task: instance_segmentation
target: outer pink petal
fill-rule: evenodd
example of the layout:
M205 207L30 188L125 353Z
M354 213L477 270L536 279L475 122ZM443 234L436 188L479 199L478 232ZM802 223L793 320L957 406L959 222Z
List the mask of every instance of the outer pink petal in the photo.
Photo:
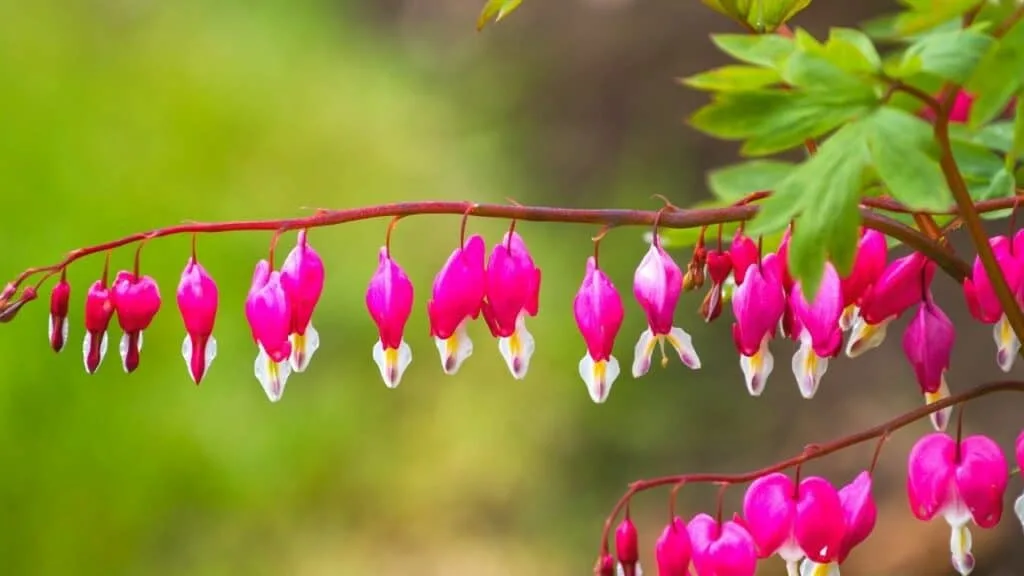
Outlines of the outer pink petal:
M656 542L655 555L660 576L688 576L688 570L691 562L692 548L686 524L681 518L675 517L671 523L666 526Z
M781 547L792 534L796 516L795 487L791 479L783 473L774 473L758 478L750 484L745 494L743 504L743 516L744 524L755 542L759 558L765 558L771 556Z
M907 481L908 497L912 512L918 519L926 521L932 519L955 495L952 491L955 474L954 458L956 449L956 442L945 433L931 433L919 439L912 449L908 457L908 474Z
M956 472L956 486L975 523L982 528L993 528L1001 519L1003 507L1003 498L1007 487L1009 470L1004 454L996 442L986 436L974 435L963 439L961 443L961 460Z
M839 496L843 508L846 531L840 549L838 561L842 564L853 548L863 542L874 529L877 518L877 507L872 495L872 480L870 475L867 471L863 471L849 484L840 489Z
M903 348L906 356L913 368L921 390L926 393L936 393L941 386L943 374L949 368L955 339L955 329L951 319L930 299L920 305L917 312L906 329L903 340Z
M819 477L807 477L800 483L796 519L794 525L794 537L808 558L815 562L825 564L834 561L838 558L846 530L844 510L838 492L826 479Z

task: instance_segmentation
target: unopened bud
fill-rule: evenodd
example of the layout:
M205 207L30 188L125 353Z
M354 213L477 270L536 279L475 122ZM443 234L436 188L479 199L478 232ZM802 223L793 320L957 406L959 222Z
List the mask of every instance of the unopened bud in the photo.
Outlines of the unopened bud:
M638 542L638 535L636 527L627 514L616 530L615 539L615 544L618 561L622 567L624 573L628 576L634 576L636 569L636 565L639 561Z
M595 576L615 576L615 562L611 555L607 553L603 553L599 558L595 565L594 572Z
M704 318L705 322L710 322L718 318L722 311L722 298L723 290L721 284L713 283L711 287L706 294L702 302L700 309L701 316Z

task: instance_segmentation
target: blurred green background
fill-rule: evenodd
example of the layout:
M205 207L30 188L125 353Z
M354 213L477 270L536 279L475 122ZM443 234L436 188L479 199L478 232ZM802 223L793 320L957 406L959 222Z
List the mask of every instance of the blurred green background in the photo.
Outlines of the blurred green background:
M572 321L571 305L595 229L522 223L519 228L544 272L540 316L530 322L539 347L526 381L512 380L483 324L471 327L477 352L456 377L443 377L426 327L425 300L433 275L458 240L458 216L409 218L395 232L393 252L417 285L416 313L406 332L416 358L398 390L384 388L369 354L376 337L362 299L387 222L369 221L313 231L309 238L327 262L327 288L314 319L323 343L308 372L291 378L283 402L271 406L250 371L256 350L244 321L243 302L254 263L266 254L269 234L245 233L200 238L199 257L220 285L219 354L202 386L192 386L179 353L183 332L172 294L188 254L188 237L147 244L141 262L163 287L164 308L147 334L140 370L129 377L120 370L113 327L110 353L96 376L85 375L80 354L82 296L102 268L101 257L83 260L68 273L73 286L70 345L59 357L46 347L46 303L32 304L0 332L0 574L7 575L589 574L604 515L630 479L686 471L751 469L887 417L920 401L895 339L858 366L838 359L814 405L801 401L788 373L789 343L777 344L777 369L764 399L746 397L726 317L706 328L694 313L702 295L685 296L680 321L693 333L705 367L695 374L675 363L637 382L622 376L605 406L592 405L575 369L584 349ZM718 62L705 33L731 28L697 2L530 2L511 19L481 36L472 32L478 1L231 1L49 0L0 4L0 277L55 260L72 248L182 221L274 218L400 200L443 199L598 206L657 207L656 192L683 204L701 199L703 170L732 161L735 149L702 140L679 123L700 100L671 80ZM946 528L912 521L900 490L910 431L887 450L879 475L882 520L877 535L851 558L849 573L945 574ZM640 230L615 230L603 244L603 263L623 292L628 315L616 353L627 368L643 321L629 291L633 269L645 251ZM995 374L988 334L954 305L964 344L955 375ZM647 556L665 516L663 496L650 495L636 504ZM979 571L1013 564L1010 539L978 534ZM810 10L805 18L811 27L863 18L883 2ZM869 461L871 446L814 467L844 484ZM1009 441L1020 418L997 402L984 405L986 429ZM687 514L712 508L713 490L693 486L682 497ZM472 219L470 229L497 241L508 223ZM131 249L114 254L115 269L131 265Z

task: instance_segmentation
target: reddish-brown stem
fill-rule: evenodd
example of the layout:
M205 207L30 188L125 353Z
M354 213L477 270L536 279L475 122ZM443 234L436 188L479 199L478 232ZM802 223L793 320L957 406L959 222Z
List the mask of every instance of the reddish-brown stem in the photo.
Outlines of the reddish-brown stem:
M401 216L395 215L391 220L386 230L385 247L385 252L387 257L390 258L391 256L390 250L391 246L391 240L392 234L399 221L401 218Z
M881 454L882 449L890 437L890 433L886 431L879 436L872 458L869 470L869 475L873 475L875 469Z
M466 209L463 214L460 226L460 248L464 249L465 245L465 241L468 219L476 205L471 203Z
M191 258L193 262L197 262L197 240L198 234L193 232L191 240Z
M275 268L275 254L276 248L281 236L286 230L282 229L277 229L274 233L271 239L268 259L271 270Z
M604 550L614 521L622 510L625 503L638 493L660 487L681 483L715 483L736 484L749 482L765 475L784 471L842 450L892 433L950 406L961 405L981 397L1000 392L1024 392L1024 381L1002 381L982 384L959 394L953 395L902 414L884 423L824 444L816 445L814 450L805 450L798 455L763 468L740 474L722 474L712 473L671 475L633 482L615 505L605 521L601 541Z
M592 237L593 247L593 252L594 264L596 268L599 268L599 252L600 244L612 227L605 225L596 236Z
M669 524L673 522L676 515L676 509L678 494L679 490L687 483L685 481L676 483L671 489L669 503Z
M942 238L942 234L941 230L932 216L919 212L915 212L913 215L914 220L921 232L934 241L936 241Z
M728 482L721 482L719 488L717 495L716 514L717 528L720 532L721 529L723 516L724 500L725 493L730 485Z

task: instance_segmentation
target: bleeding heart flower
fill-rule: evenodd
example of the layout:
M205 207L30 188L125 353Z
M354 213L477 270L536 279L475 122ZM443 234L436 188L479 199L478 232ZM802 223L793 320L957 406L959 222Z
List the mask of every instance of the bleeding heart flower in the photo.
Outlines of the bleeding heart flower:
M732 276L733 268L731 256L729 252L718 250L712 250L707 253L706 260L707 275L711 279L712 284L702 303L701 314L706 322L710 322L720 315L725 297L725 286Z
M366 296L367 308L379 330L379 338L373 348L373 357L379 368L383 380L388 388L395 388L399 385L402 375L412 361L412 352L408 344L404 342L404 329L412 310L414 291L412 283L399 265L391 257L386 246L380 249L378 266L370 281Z
M949 396L949 390L945 377L950 365L953 347L955 342L955 328L952 322L933 300L930 291L926 298L919 306L916 314L908 325L903 337L903 348L906 356L913 368L919 385L927 404L931 404ZM945 430L952 410L952 406L931 414L931 421L936 430L941 431Z
M920 302L930 286L937 266L920 253L914 252L889 264L881 276L862 297L860 309L860 317L854 322L846 350L847 356L854 358L878 346L884 341L888 324L914 305Z
M945 433L933 433L920 438L909 454L907 484L909 500L913 514L920 520L927 521L941 514L952 528L950 545L953 567L964 576L973 570L975 561L971 552L972 537L967 524L972 521L981 528L993 528L1002 517L1003 498L1008 482L1008 464L997 443L985 436L977 435L965 438L959 443Z
M84 362L87 373L91 374L95 373L105 356L108 346L107 330L111 319L115 311L106 281L106 273L104 273L104 279L98 280L91 285L86 295L84 320L86 331L83 343L83 354Z
M217 341L212 335L219 303L219 292L216 284L206 271L193 256L188 262L181 276L176 295L178 307L187 333L182 345L182 354L192 379L198 385L202 380L217 354Z
M514 379L525 378L535 346L535 340L526 327L525 320L527 316L534 317L538 314L541 272L536 266L522 238L514 231L505 234L500 243L495 245L488 260L485 279L486 295L483 306L483 315L493 336L498 339L499 350Z
M280 273L272 269L271 264L266 260L260 260L255 268L250 289L245 304L245 313L253 335L259 349L254 365L254 373L271 402L278 402L283 394L287 380L291 373L290 358L292 351L290 338L292 313L289 300L281 284Z
M821 563L805 558L800 565L800 576L839 576L839 567L846 559L852 549L864 541L874 529L877 517L877 508L871 493L872 489L872 482L869 472L863 471L849 484L840 489L838 494L843 510L844 536L840 545L837 557L827 563Z
M111 300L114 306L119 324L124 333L120 342L119 350L125 372L131 373L138 367L143 342L143 331L148 328L161 306L161 298L158 286L151 276L142 276L126 271L118 272L111 293Z
M656 542L655 555L659 576L689 576L689 571L692 555L692 548L686 522L677 516L664 529Z
M297 245L290 251L281 267L280 274L281 285L289 301L291 312L291 352L289 360L292 371L297 372L305 371L313 355L319 347L319 333L312 325L311 319L323 291L325 279L324 265L319 255L308 243L306 229L298 232Z
M963 290L969 312L979 321L988 324L994 324L993 335L997 348L997 363L1004 372L1010 372L1020 348L1020 343L1007 319L982 262L980 258L976 257L973 264L971 277L964 279ZM1018 301L1023 300L1021 292L1024 287L1024 263L1021 259L1024 255L1024 230L1017 232L1012 242L1005 236L997 236L989 239L989 243L1002 272L1010 288L1017 296Z
M48 326L48 334L51 347L54 351L59 353L66 345L69 330L67 319L69 311L70 286L63 271L60 280L52 289L50 303L50 310Z
M635 526L629 517L627 511L627 515L623 520L618 527L615 534L615 542L619 571L625 576L638 576L641 572L639 567L638 534Z
M485 293L485 259L486 247L482 236L474 235L466 239L464 243L453 251L444 265L435 277L431 297L427 304L427 310L430 323L430 334L435 340L440 356L443 371L447 374L455 374L464 362L473 352L473 344L467 332L468 321L479 317Z
M793 314L793 333L800 343L800 349L793 355L792 368L803 397L809 399L813 397L828 366L828 360L840 352L842 344L842 330L839 323L844 309L840 277L831 263L826 263L819 289L812 302L808 302L803 292L802 283L797 283L789 294L788 302Z
M774 366L773 357L769 349L769 342L774 336L786 307L786 297L778 272L778 258L773 254L767 254L759 265L748 267L744 281L736 289L732 298L732 306L736 321L733 325L733 334L736 347L741 355L740 363L750 395L758 396L763 392L766 381Z
M737 286L741 286L745 280L747 270L753 265L759 262L760 258L760 251L756 243L751 239L741 233L737 233L732 242L729 253L733 271L733 275Z
M666 341L674 348L683 364L692 369L699 369L701 365L689 334L680 328L673 325L675 312L682 289L682 271L658 243L653 243L636 271L634 277L634 295L647 317L648 327L641 335L636 345L632 373L635 378L645 375L649 370L655 347L661 346L662 366L667 366L668 360L665 350Z
M605 402L612 386L620 371L618 360L612 355L615 339L624 319L624 312L622 300L616 288L610 279L598 266L596 259L592 256L587 259L585 276L574 301L574 314L577 325L587 347L587 352L579 364L579 373L586 385L592 399L596 404Z
M693 565L698 576L754 576L757 565L757 557L753 538L741 524L735 521L727 521L720 523L706 514L699 514L690 521L687 528L692 546Z
M854 264L849 274L841 280L844 305L844 309L840 324L841 329L845 331L851 328L859 316L860 305L864 296L873 284L878 281L885 269L887 258L887 242L885 236L881 233L871 229L863 228L854 259Z

